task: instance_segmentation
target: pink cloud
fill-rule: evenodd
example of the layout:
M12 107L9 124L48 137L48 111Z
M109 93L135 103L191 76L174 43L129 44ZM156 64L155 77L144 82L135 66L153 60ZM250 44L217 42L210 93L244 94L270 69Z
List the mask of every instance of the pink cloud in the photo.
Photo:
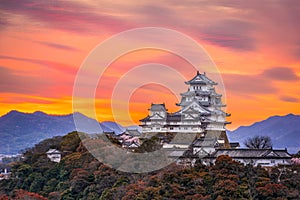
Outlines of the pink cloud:
M220 20L216 22L210 23L203 27L199 28L199 32L202 33L202 39L218 46L225 47L239 51L254 51L256 42L255 39L251 34L253 31L253 25L252 23L240 20L235 20L229 19L231 20Z
M225 86L227 91L231 93L234 93L242 95L247 94L257 95L258 94L265 94L276 93L278 90L270 81L263 78L262 76L258 75L250 75L230 74L223 74L222 76L224 80Z
M101 13L97 12L97 9L87 4L71 1L41 1L29 0L19 1L11 0L1 4L0 9L11 14L22 15L28 18L30 21L34 22L36 21L45 23L45 25L57 29L69 31L79 33L94 33L98 31L103 31L103 29L107 31L116 30L120 30L128 28L128 24L122 20L114 17L108 14ZM5 22L14 25L9 19L5 19Z
M299 78L293 69L288 67L273 67L269 69L266 69L263 73L263 75L269 78L274 80L287 81L295 81L299 80Z
M280 96L279 99L286 102L299 103L300 101L300 99L290 96Z
M43 67L47 67L67 74L72 74L72 75L76 74L77 70L75 67L67 64L57 62L46 60L37 59L25 58L16 57L12 56L0 55L0 59L4 59L20 61L36 64L37 64Z
M51 42L43 41L33 41L33 42L44 45L48 47L54 48L62 50L71 51L80 51L80 50L74 47L63 44L59 44Z
M245 95L246 94L250 95L265 94L275 94L279 92L279 88L275 86L274 81L278 81L297 82L299 78L292 68L286 67L274 67L265 69L262 73L258 74L251 75L237 74L222 74L226 88L226 90L233 93L237 93L241 95ZM298 100L292 97L282 96L281 95L280 99L286 101L296 101Z

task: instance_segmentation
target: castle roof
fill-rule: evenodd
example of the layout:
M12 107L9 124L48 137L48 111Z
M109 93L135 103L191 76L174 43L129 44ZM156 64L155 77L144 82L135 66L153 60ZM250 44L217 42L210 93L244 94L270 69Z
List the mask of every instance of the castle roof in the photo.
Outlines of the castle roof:
M199 138L194 141L193 144L194 147L213 147L218 146L217 138L216 137L214 138Z
M181 96L194 96L195 95L195 91L187 91L183 93L180 93Z
M45 153L50 155L51 154L60 154L62 153L58 150L56 149L49 149L49 150Z
M124 132L128 135L135 137L135 136L139 136L142 134L136 129L126 129L126 132Z
M206 85L208 84L213 85L217 85L217 83L208 78L204 72L204 74L200 74L198 70L196 76L189 81L185 82L185 83L189 85L194 84L199 84Z
M285 150L265 149L216 149L216 151L208 157L215 157L215 158L222 155L227 155L231 157L232 158L266 158L264 157L273 158L291 158L291 155L287 152L286 148Z
M230 146L231 148L235 148L240 147L240 146L239 142L230 142Z
M167 117L167 121L170 122L170 121L173 122L179 122L183 119L182 118L181 114L178 113L174 114L170 114L168 113Z
M153 104L152 102L151 107L149 110L154 111L167 111L167 110L164 103L162 104Z
M177 150L170 151L168 157L177 157L175 158L183 156L186 151L186 149L175 149Z

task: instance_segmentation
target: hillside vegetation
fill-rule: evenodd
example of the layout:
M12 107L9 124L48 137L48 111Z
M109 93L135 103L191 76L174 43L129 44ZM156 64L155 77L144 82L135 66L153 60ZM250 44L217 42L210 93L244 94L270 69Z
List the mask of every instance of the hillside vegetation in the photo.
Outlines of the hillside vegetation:
M288 168L274 168L268 171L259 167L246 166L234 161L229 156L223 156L219 157L214 166L203 166L199 161L194 168L186 168L173 164L161 170L145 174L130 174L117 171L97 161L85 148L82 144L76 131L64 136L60 136L45 140L38 144L33 148L25 152L23 161L14 163L12 169L12 179L0 181L0 199L69 199L82 199L86 200L99 199L122 199L126 200L139 199L216 199L300 199L299 195L300 175L299 166L295 165ZM45 153L49 148L56 148L64 153L60 163L51 162L47 157Z

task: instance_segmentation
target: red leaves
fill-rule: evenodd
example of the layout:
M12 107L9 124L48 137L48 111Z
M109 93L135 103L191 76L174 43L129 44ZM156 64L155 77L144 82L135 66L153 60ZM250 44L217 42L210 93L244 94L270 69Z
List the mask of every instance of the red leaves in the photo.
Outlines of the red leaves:
M257 190L258 193L260 198L262 199L269 198L275 198L286 197L288 192L288 191L287 187L281 184L272 183L268 183L263 187L258 187Z
M33 200L46 200L48 199L38 194L22 190L23 189L18 189L20 190L15 190L14 193L14 199L17 200L24 200L28 199Z

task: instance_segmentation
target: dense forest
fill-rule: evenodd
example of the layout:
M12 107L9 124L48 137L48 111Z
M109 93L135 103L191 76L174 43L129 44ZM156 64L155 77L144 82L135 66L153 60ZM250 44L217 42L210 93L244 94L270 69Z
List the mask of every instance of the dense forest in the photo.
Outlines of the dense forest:
M0 181L0 199L64 199L68 200L77 199L91 200L96 199L122 199L126 200L139 199L214 199L220 200L225 199L300 199L300 165L293 165L289 167L278 167L267 170L261 167L245 166L233 160L227 156L220 156L214 165L210 166L205 166L198 162L194 168L179 166L173 164L161 170L145 174L131 174L117 171L97 161L85 148L82 144L77 132L72 132L65 136L48 139L43 141L24 153L24 158L20 161L12 163L12 174L10 179ZM47 149L54 148L64 152L60 163L51 162L46 155Z

